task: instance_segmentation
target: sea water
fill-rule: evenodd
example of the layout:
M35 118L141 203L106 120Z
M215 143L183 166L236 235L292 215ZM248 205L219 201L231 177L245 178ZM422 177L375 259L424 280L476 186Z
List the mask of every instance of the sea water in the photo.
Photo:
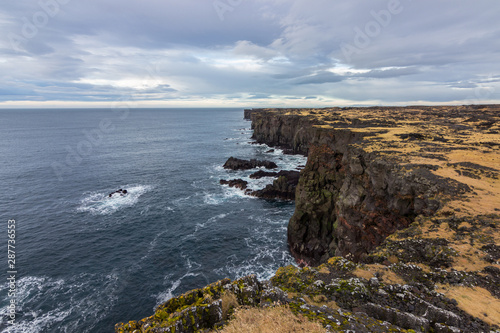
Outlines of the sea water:
M0 332L113 332L115 322L141 319L152 314L156 306L172 297L226 277L233 279L254 273L261 279L269 279L277 268L294 262L286 247L286 227L295 207L292 202L268 201L247 196L240 190L220 185L218 180L240 178L249 181L249 188L258 189L272 182L272 178L250 179L249 175L257 170L241 171L226 170L221 167L229 157L266 159L276 162L281 170L292 170L305 163L305 158L297 155L284 155L278 148L270 152L269 146L252 144L250 122L243 119L243 109L40 109L36 110L0 110L0 217L0 245L5 251L0 269L4 278L0 288ZM8 220L16 220L16 318L13 326L8 323L9 292L7 258ZM127 196L108 195L119 189L127 189Z

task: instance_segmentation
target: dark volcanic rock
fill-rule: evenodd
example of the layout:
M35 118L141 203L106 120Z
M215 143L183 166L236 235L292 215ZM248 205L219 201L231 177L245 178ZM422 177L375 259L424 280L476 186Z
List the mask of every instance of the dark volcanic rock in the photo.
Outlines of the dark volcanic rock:
M407 163L414 155L417 159L422 152L418 149L410 156L398 150L410 144L417 145L429 152L437 153L438 157L448 152L449 147L443 147L444 142L433 138L446 136L446 131L454 133L457 124L447 122L444 117L460 117L463 112L475 113L473 109L442 111L424 107L416 110L401 108L367 108L353 111L336 108L313 110L253 110L246 115L252 120L253 137L257 142L279 147L298 153L308 154L307 166L301 171L301 177L296 192L296 209L288 227L288 239L290 248L295 257L315 266L333 255L352 256L356 261L364 257L387 237L396 231L407 227L419 215L430 216L442 207L440 196L458 197L471 190L468 186L455 180L435 175L437 167L429 164ZM443 131L434 133L414 131L415 127L402 135L397 131L383 143L374 137L388 132L387 127L395 127L413 117L417 117L422 123L442 121ZM319 112L335 123L329 126L317 118ZM351 128L373 128L367 131L356 131ZM358 116L362 112L365 118ZM388 114L392 120L388 122Z
M220 184L223 185L228 185L229 187L233 187L238 188L243 190L247 188L248 182L241 179L235 179L231 180L220 180Z
M223 167L226 169L237 170L244 170L251 169L259 167L264 167L268 169L272 169L277 168L277 166L274 162L265 160L264 161L256 160L257 159L246 160L230 157L226 162Z
M277 176L278 173L276 172L269 172L262 170L260 170L250 175L250 178L255 179L259 179L265 177L272 177Z
M300 175L298 171L292 170L282 170L278 172L269 172L262 170L260 170L250 175L250 178L255 179L259 179L263 177L277 177L284 176L290 180L290 181L296 185L297 185Z
M485 259L489 262L493 263L499 261L500 257L500 246L495 244L490 244L483 246L481 249L488 254L487 258Z
M261 198L269 199L273 199L294 200L295 196L296 187L298 183L300 173L297 171L283 171L283 170L276 174L278 178L274 181L272 185L267 185L264 189L252 192L251 195Z
M282 170L279 172L268 172L260 170L249 177L257 179L269 176L277 177L277 179L273 181L273 184L267 185L264 189L253 191L247 188L248 182L241 179L227 180L220 180L220 184L238 188L243 190L247 189L245 193L254 196L265 199L271 199L294 200L295 196L296 187L298 183L300 174L298 171L291 170L293 171Z
M289 224L288 237L290 247L295 256L315 265L334 255L342 256L352 255L357 261L377 246L388 236L397 230L407 227L418 214L431 215L440 207L439 201L432 199L438 192L446 190L452 193L464 193L468 188L457 183L445 181L431 173L426 167L412 166L414 172L395 177L397 165L377 158L375 154L371 156L355 150L345 150L344 145L338 145L336 141L331 144L311 145L308 160L298 185L296 201L296 210Z

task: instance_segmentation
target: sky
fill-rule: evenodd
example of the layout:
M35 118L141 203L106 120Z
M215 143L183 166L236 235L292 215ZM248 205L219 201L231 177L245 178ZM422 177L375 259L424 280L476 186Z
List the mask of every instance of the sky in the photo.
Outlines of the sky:
M0 108L35 107L105 107L122 105L140 107L315 107L365 105L466 104L500 103L500 2L496 0L366 0L150 0L142 1L120 0L2 0L0 15Z

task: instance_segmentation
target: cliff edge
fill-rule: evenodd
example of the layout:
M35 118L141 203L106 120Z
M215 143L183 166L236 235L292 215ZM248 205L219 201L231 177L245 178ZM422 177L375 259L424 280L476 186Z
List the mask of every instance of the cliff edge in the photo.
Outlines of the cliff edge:
M308 162L301 175L296 194L296 211L289 224L288 238L291 251L297 258L310 265L322 263L332 256L346 256L358 261L362 260L389 235L410 225L417 216L431 216L438 212L459 217L498 214L500 194L498 177L500 164L499 106L463 106L458 107L355 108L248 110L244 116L251 118L255 141L273 146L279 146L292 152L308 154Z

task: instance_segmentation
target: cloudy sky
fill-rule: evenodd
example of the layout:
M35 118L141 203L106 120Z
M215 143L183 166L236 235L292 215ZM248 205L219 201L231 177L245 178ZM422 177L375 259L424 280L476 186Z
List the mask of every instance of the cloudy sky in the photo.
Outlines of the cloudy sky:
M496 0L421 0L372 0L368 1L298 0L150 0L142 1L120 0L3 0L0 11L0 107L101 107L124 103L146 107L225 107L369 105L452 104L500 103L500 2Z

